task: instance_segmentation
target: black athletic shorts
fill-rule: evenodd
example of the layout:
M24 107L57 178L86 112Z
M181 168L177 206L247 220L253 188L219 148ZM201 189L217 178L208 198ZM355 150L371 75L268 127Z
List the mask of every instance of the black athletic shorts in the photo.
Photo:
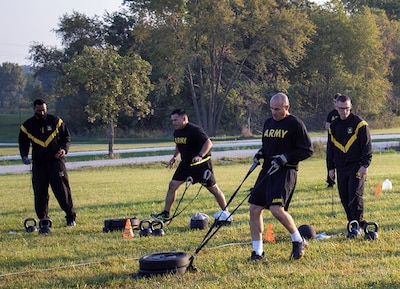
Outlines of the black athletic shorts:
M273 174L268 176L267 169L262 169L251 192L249 203L267 208L272 205L279 205L283 206L287 211L296 185L297 179L297 169L282 168Z
M216 182L213 172L212 164L211 160L209 160L205 162L200 164L194 165L191 166L191 164L186 162L181 161L178 166L172 178L173 180L180 181L186 181L189 176L193 178L193 184L197 183L201 183L203 182L203 178L206 170L210 170L211 174L209 178L205 184L206 187L210 187L217 183Z

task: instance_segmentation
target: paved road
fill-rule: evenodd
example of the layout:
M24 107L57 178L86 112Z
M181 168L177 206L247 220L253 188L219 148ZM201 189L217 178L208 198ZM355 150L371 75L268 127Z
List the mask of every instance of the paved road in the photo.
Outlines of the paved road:
M72 162L67 162L67 168L70 170L86 167L111 166L116 166L126 164L133 164L159 162L166 162L170 160L171 156L169 153L168 155L158 156L138 157L114 159ZM217 159L226 157L241 158L253 156L257 149L239 149L237 150L217 151L213 151L212 156ZM383 150L395 146L400 146L400 141L391 141L389 139L400 138L400 134L392 134L390 135L372 135L372 139L389 140L384 142L373 142L373 148ZM12 165L0 166L0 174L17 174L30 172L30 166L21 164L19 165ZM245 141L237 141L221 144L214 144L213 148L224 147L245 147L261 145L261 140L247 140ZM171 155L175 147L171 146L166 147L115 150L116 154L136 152L171 151ZM68 154L69 156L90 155L107 155L109 151L93 151L91 152L72 152ZM319 141L324 142L326 141L326 137L312 137L313 142ZM19 159L19 156L6 156L10 159Z

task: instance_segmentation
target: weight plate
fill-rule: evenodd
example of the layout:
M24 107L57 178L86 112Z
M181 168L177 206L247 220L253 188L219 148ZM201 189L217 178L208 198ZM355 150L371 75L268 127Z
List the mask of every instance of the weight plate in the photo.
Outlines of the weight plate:
M144 256L139 259L139 268L143 270L150 270L154 271L159 270L173 269L183 267L187 267L189 263L189 259L186 253L182 252L165 252L159 253Z
M149 277L159 275L170 274L174 274L178 273L180 274L184 274L186 271L187 266L184 266L184 267L169 269L155 270L151 270L139 269L138 271L138 275L140 276Z
M104 221L104 225L103 232L107 233L108 232L117 231L121 231L125 228L125 224L127 219L109 219ZM133 230L138 229L139 225L139 219L135 217L133 218L129 218L131 222L132 228Z

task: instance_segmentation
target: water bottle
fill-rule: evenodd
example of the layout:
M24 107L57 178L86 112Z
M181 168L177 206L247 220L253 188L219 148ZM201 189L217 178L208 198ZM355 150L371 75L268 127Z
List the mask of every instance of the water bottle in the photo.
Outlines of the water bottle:
M391 190L392 188L392 184L390 180L389 179L385 179L383 183L382 184L382 190Z

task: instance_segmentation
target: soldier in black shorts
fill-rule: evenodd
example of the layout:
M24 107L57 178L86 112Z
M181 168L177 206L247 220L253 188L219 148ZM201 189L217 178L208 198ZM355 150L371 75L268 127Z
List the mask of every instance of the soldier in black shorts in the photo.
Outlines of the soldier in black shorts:
M305 126L302 121L289 113L289 101L287 96L283 92L273 95L270 101L270 108L272 113L272 117L268 118L264 124L262 138L262 148L258 151L254 157L256 162L263 157L264 160L263 165L250 196L249 200L250 206L250 227L253 249L250 260L255 261L265 260L262 237L263 229L263 213L264 209L269 209L274 217L287 229L291 236L293 247L290 259L300 259L303 255L307 242L300 234L292 217L287 211L296 185L298 165L299 161L309 158L313 153L312 143Z
M171 169L180 156L181 160L169 184L163 212L156 214L150 214L153 218L164 221L169 221L171 208L176 199L177 190L190 176L193 180L193 183L203 182L203 177L206 170L210 171L211 175L204 185L215 197L221 209L224 210L226 206L226 200L224 195L218 186L215 179L212 168L211 153L212 142L202 128L189 122L186 112L182 109L176 109L171 114L172 123L175 129L174 136L174 140L176 145L174 154L168 165Z

